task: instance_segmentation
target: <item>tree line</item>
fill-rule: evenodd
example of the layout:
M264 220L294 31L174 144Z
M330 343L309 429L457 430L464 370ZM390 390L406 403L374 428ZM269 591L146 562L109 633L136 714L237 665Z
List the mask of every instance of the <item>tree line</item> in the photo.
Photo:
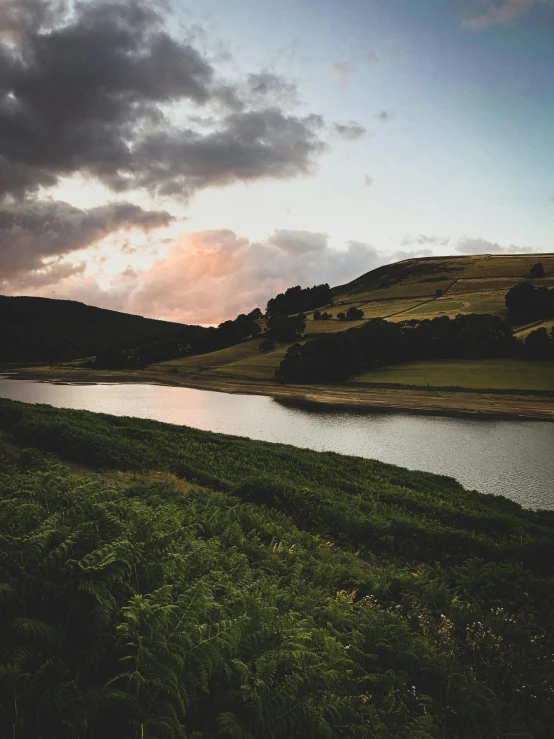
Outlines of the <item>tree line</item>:
M294 314L307 312L331 303L332 299L332 292L330 287L327 283L305 288L295 286L287 289L284 293L280 293L275 297L269 300L267 304L266 312L268 316L278 313L287 316Z
M378 318L369 320L362 326L313 338L302 344L296 343L290 347L276 372L276 378L282 382L333 382L342 380L376 366L413 360L451 357L480 358L512 356L517 351L518 343L508 325L498 316L486 314L459 315L453 319L445 316L420 321L412 320L394 323Z

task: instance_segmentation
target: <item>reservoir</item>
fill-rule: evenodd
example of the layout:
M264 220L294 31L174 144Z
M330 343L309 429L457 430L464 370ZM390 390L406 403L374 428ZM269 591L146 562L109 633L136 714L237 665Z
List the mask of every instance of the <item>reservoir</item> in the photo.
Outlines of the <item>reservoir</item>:
M469 419L395 414L305 410L283 405L268 396L231 394L187 388L140 384L69 385L0 378L0 396L29 403L43 403L55 406L149 419L265 441L283 443L319 451L329 451L375 459L404 467L452 476L467 488L507 497L526 507L554 509L554 423L544 422Z

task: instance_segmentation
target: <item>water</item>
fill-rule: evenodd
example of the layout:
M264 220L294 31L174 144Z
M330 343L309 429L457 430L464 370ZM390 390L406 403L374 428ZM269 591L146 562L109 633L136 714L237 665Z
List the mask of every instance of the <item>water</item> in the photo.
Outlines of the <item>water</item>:
M261 440L284 443L320 451L331 451L375 459L405 467L453 476L467 488L506 496L529 508L554 508L554 423L519 421L481 421L453 418L389 414L307 411L284 406L266 396L229 394L185 388L138 384L64 385L0 378L0 396L31 403L46 403L55 406L145 418Z

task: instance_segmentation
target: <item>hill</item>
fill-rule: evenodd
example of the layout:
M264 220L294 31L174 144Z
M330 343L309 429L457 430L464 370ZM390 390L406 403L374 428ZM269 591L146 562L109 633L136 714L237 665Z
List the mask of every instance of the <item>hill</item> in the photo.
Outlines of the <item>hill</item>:
M364 311L364 319L380 317L391 321L430 318L441 315L454 316L458 314L477 313L491 313L507 318L504 301L506 292L518 282L529 281L538 286L554 287L554 254L520 255L479 255L452 257L437 257L410 259L375 269L344 285L333 288L334 307L326 309L336 318L336 314L352 306L359 307ZM316 333L350 327L354 324L333 320L328 322L316 322L308 324L307 333ZM530 269L538 262L542 263L545 270L545 278L529 279Z
M554 286L554 253L529 255L446 257L411 259L377 268L344 285L332 288L333 304L322 308L333 316L329 321L314 321L313 312L307 315L304 338L345 330L362 324L370 318L382 318L395 322L413 319L420 320L445 315L454 318L457 314L490 313L508 319L504 301L507 290L519 282L528 280L536 285ZM257 340L199 357L187 357L157 366L161 370L165 366L174 373L193 374L211 378L271 381L286 351L288 344L278 343L275 351L260 355ZM480 380L478 387L495 387L495 376L500 377L500 388L554 390L553 382L535 382L540 363L522 361L499 363ZM352 306L361 308L365 314L361 321L340 321L336 315ZM457 384L455 367L446 380L440 379L436 384L475 386L466 382L469 376L466 369ZM546 273L544 278L529 280L530 268L540 260ZM524 338L530 327L517 327L516 334ZM414 384L429 384L425 377L426 369ZM543 325L550 327L553 320L545 320Z
M59 361L91 356L105 347L113 344L123 348L132 347L140 343L163 336L173 335L191 328L184 325L93 307L76 301L31 297L14 297L0 296L0 362Z
M305 339L321 334L342 331L362 324L370 318L384 318L392 322L480 312L492 313L506 320L505 293L518 282L531 281L537 286L554 287L554 254L500 256L482 255L412 259L380 267L332 290L332 303L321 308L332 315L331 320L315 321L311 311L306 318ZM341 386L341 393L348 393L347 401L370 407L386 405L385 396L389 397L391 408L420 407L436 409L438 388L463 388L467 390L546 393L550 396L554 391L554 377L549 365L536 359L507 359L472 361L465 360L418 362L363 373ZM165 361L153 360L148 369L105 375L105 379L145 380L238 392L260 392L281 396L284 390L274 381L275 374L291 342L276 342L275 350L260 354L258 338L201 354L191 355ZM495 414L500 408L517 416L532 411L531 416L535 418L537 402L530 397L510 400L503 395L501 403L488 399L484 406L476 401L474 410ZM93 382L98 375L84 369L61 372L56 368L56 377ZM441 392L445 411L464 410L469 400ZM336 315L352 306L359 307L365 312L362 321L340 321ZM521 339L540 324L550 329L554 321L550 320L516 327L515 334ZM541 261L546 277L529 280L531 266ZM405 387L424 388L424 397L420 392L407 407ZM48 378L51 369L21 375ZM384 391L383 386L398 387L399 398L392 398L392 391ZM322 398L325 393L322 386L316 395ZM263 329L265 321L258 322Z

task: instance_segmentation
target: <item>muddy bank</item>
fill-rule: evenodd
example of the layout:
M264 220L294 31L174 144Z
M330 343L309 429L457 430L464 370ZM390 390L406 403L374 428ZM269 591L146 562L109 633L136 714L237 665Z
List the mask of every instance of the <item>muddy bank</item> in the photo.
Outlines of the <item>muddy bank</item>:
M199 374L164 372L154 369L147 369L130 372L113 372L73 369L52 368L22 370L9 375L13 378L72 384L126 383L130 382L178 386L229 393L267 395L286 405L313 409L369 412L403 413L489 419L554 421L554 398L551 393L546 395L492 391L470 391L466 389L422 388L364 387L349 385L332 386L280 385L274 382L243 379L221 375L216 377Z

